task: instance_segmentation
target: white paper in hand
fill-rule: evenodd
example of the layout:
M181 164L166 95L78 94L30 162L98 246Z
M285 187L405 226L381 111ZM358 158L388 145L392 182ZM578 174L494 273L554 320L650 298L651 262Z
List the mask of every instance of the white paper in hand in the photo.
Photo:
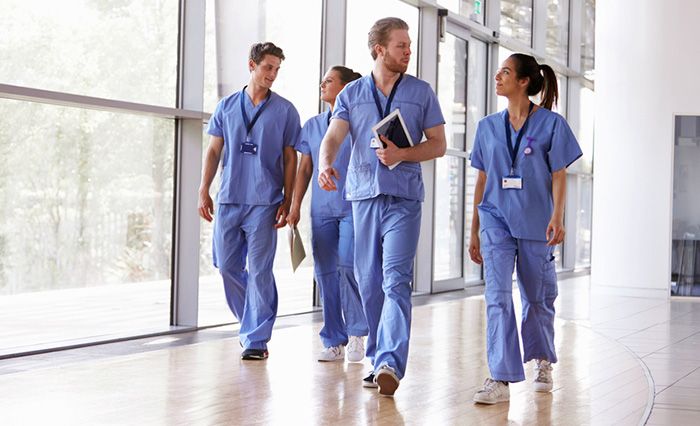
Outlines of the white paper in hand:
M294 227L295 228L289 228L288 235L293 271L295 272L297 268L306 256L305 250L303 244L298 228Z

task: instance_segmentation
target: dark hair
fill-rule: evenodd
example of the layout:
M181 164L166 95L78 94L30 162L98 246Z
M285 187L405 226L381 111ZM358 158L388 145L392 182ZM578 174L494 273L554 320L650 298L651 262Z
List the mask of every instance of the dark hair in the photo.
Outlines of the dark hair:
M376 60L377 56L375 47L379 45L387 47L390 32L395 29L402 30L408 30L409 28L408 24L399 18L392 17L388 17L376 21L368 33L368 45L372 58Z
M552 106L557 104L558 100L558 83L555 72L550 66L543 64L538 64L535 58L529 55L519 53L515 53L509 57L515 63L515 71L518 78L529 78L530 80L527 89L528 96L534 96L542 91L540 106L551 110Z
M257 43L252 45L250 49L249 59L254 61L256 64L260 64L260 62L264 59L265 55L272 55L278 57L282 62L285 58L283 50L271 42L264 42L262 43Z
M362 76L361 74L356 72L349 68L338 65L331 67L331 71L335 71L338 73L343 84L346 84L357 79L361 78Z

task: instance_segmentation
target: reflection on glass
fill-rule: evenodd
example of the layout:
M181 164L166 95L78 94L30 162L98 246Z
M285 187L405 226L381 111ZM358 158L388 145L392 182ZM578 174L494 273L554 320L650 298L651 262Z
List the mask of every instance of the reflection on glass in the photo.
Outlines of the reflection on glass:
M462 277L464 234L464 173L465 159L458 157L446 156L436 160L435 201L436 199L435 216L434 279L438 280Z
M531 45L532 35L532 20L533 0L501 0L500 32L507 36L524 43L529 46Z
M399 0L387 0L383 1L369 0L350 0L347 5L346 54L346 66L347 66L364 75L370 73L374 65L367 43L367 35L371 27L377 20L387 17L397 17L405 21L409 27L409 35L412 42L411 46L412 54L407 73L416 76L418 59L418 43L419 9L409 5Z
M591 176L579 175L579 198L576 228L576 254L575 267L578 268L590 267L591 255L592 203L593 180Z
M0 217L0 315L11 316L0 320L0 352L4 343L18 346L54 342L168 326L170 298L171 245L173 188L174 124L172 120L0 99L0 116L4 117L0 131ZM4 338L7 325L12 325L11 334L20 340ZM51 327L46 328L46 318L50 318Z
M45 1L41 2L21 0L4 0L1 7L0 20L3 36L0 66L0 83L126 101L175 107L177 68L178 16L178 3L170 0L144 0L103 2L97 1Z
M595 0L584 0L582 12L581 35L581 71L584 76L590 80L594 80L595 74Z
M468 18L483 25L484 21L484 15L486 7L486 0L440 0L439 5Z
M299 113L302 126L305 121L318 113L320 74L319 70L321 26L321 2L317 0L301 0L292 2L285 0L267 0L254 7L238 9L238 14L228 20L218 20L228 25L236 24L250 29L257 36L253 42L271 41L283 49L286 58L282 64L273 90L294 103ZM215 4L228 0L208 0L205 38L205 111L213 111L220 96L229 96L216 93L224 86L239 90L248 83L249 74L247 64L251 42L237 39L224 41L222 46L217 46ZM302 205L301 218L299 229L305 244L307 257L295 272L292 271L286 227L278 231L277 248L273 271L276 279L279 296L278 315L297 313L312 309L313 295L313 262L311 257L309 204L311 189ZM226 304L221 277L212 264L212 246L211 239L214 225L201 221L200 254L199 326L235 322L235 318ZM218 187L218 181L214 180L210 192L214 199ZM203 152L208 145L210 136L205 134ZM223 83L216 78L227 79ZM301 20L305 25L298 25Z
M467 42L447 32L444 43L440 43L439 50L440 55L438 85L438 98L446 120L445 129L448 148L460 150L465 150L466 122L466 109L465 100L467 89Z
M580 91L579 125L577 137L578 141L583 153L581 159L574 164L578 163L581 171L588 173L593 173L594 128L594 91L584 87Z
M547 0L546 25L546 35L545 50L547 55L565 65L567 65L568 55L569 27L569 0Z

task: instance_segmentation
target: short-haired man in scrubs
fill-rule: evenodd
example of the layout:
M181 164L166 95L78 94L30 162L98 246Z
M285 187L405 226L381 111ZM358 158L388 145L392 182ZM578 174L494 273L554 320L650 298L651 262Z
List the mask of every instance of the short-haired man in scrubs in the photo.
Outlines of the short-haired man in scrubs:
M411 54L411 41L406 23L399 18L384 18L375 23L369 33L368 47L375 62L370 74L347 85L338 96L330 125L321 147L318 183L324 190L337 190L338 171L332 165L347 134L351 133L352 149L345 184L345 199L352 201L355 232L355 269L369 329L366 352L374 369L363 381L364 387L378 387L381 395L392 396L405 374L409 349L413 263L418 243L422 202L424 195L420 162L443 156L446 149L443 116L436 96L428 83L406 74ZM382 135L381 141L374 140L372 127L394 110L399 108L414 146L400 149Z
M199 215L209 222L215 214L213 241L214 264L222 275L227 303L240 323L239 339L243 347L242 360L262 360L268 357L267 346L277 314L278 296L273 271L273 263L277 240L277 229L284 227L292 200L293 184L296 172L297 158L294 146L301 128L299 115L292 103L270 90L285 57L283 51L271 42L253 44L249 58L250 81L246 87L219 102L205 131L212 136L206 153L199 195ZM220 189L217 195L217 208L215 212L209 190L217 169L223 151Z

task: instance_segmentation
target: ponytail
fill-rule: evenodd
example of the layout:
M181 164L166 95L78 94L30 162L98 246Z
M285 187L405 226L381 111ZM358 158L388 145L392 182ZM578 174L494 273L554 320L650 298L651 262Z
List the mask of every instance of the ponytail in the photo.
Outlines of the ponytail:
M540 106L545 108L551 110L553 105L556 105L558 101L558 81L555 72L550 66L543 64L539 65L533 56L517 53L510 56L515 64L515 70L518 78L523 78L528 77L530 80L527 90L527 96L533 96L542 92Z
M361 74L356 72L349 68L339 65L331 67L331 70L338 72L341 81L345 84L360 78L363 76Z

